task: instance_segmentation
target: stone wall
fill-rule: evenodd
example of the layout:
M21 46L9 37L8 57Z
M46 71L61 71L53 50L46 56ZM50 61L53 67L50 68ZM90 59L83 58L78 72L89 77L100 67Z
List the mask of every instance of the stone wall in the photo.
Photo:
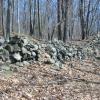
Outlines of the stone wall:
M1 43L0 50L0 59L4 62L14 63L23 62L25 63L37 61L49 64L53 64L58 65L63 64L67 61L76 60L83 60L90 57L98 59L100 59L100 37L95 37L91 40L93 41L88 42L82 46L77 45L70 43L65 44L61 41L55 40L51 42L52 41L44 42L39 41L35 42L33 41L27 37L23 36L13 36L15 37L11 37L11 41L8 43Z

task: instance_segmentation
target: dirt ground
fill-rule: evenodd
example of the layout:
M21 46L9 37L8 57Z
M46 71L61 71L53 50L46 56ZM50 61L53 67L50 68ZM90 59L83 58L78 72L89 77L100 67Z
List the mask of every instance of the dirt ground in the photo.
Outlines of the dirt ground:
M100 62L98 61L92 61L88 59L88 60L81 61L77 61L67 62L62 69L58 70L53 69L52 65L42 64L38 63L27 66L21 67L17 69L13 69L13 72L0 72L0 100L100 100ZM15 68L16 68L15 65L10 65Z

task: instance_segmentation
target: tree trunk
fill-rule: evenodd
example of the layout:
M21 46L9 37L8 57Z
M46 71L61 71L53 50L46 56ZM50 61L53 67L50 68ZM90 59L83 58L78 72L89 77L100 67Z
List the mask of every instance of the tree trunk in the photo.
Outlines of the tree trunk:
M68 29L68 0L65 0L64 5L64 19L65 17L64 26L64 31L63 36L63 40L65 43L67 39Z
M79 6L80 12L80 18L81 30L82 40L85 39L86 35L85 26L84 13L84 5L83 7L84 3L83 5L84 1L85 0L80 0L80 8Z
M18 30L17 30L20 35L20 23L19 10L19 0L17 0L17 19L18 23L17 21L18 26Z
M1 0L1 8L2 12L1 10L2 16L1 15L2 19L2 32L5 39L5 35L4 24L4 19L3 14L4 16L3 12L4 12L3 4L3 0Z
M38 10L38 28L39 34L39 38L42 38L42 34L40 24L40 8L39 4L40 6L39 0L37 0Z
M46 24L47 28L48 38L48 40L51 40L50 31L50 14L51 12L50 9L51 11L50 4L51 1L50 0L46 0L46 12L47 24L46 22L47 26Z
M12 0L12 34L14 31L14 0Z
M7 14L7 18L6 19L7 23L6 24L6 42L9 42L10 38L10 30L11 32L10 27L10 11L11 1L9 0L8 1Z
M23 11L24 9L23 21L23 32L25 33L27 29L26 20L26 1L24 0L24 7Z
M34 9L33 22L33 33L35 36L35 22L36 10L36 0L34 0Z
M31 36L33 32L32 29L32 21L31 16L32 16L31 12L32 8L32 3L31 5L32 1L30 0L29 1L29 8L30 16L29 14L30 18L30 34Z
M61 11L60 6L61 8L60 0L57 0L57 23L60 23L61 19ZM59 24L58 27L58 40L62 40L61 29L61 24Z

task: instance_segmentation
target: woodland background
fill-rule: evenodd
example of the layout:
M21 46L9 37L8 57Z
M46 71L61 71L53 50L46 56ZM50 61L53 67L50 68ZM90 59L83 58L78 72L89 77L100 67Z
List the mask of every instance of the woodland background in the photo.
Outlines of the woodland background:
M99 34L100 30L100 0L0 0L0 32L3 33L4 36L7 41L9 41L10 34L13 33L22 33L32 35L35 37L44 39L49 40L56 38L59 40L64 40L62 41L66 42L66 40L74 40L85 39L89 38L89 36L97 34Z

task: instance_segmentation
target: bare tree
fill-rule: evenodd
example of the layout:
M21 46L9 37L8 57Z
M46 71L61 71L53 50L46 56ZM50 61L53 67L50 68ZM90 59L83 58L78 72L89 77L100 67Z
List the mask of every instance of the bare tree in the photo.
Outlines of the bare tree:
M33 1L29 0L29 8L30 16L29 14L30 18L30 34L31 36L33 32L32 27L32 17L31 19L32 15L31 13L32 13L31 9L32 11L32 2Z
M85 33L86 29L85 31L85 25L84 12L84 0L80 0L79 3L80 16L80 20L81 28L82 40L85 39L86 35L86 31Z
M17 28L19 35L20 33L20 20L19 13L20 15L19 10L19 0L17 0L17 21L18 27L17 25L18 29Z
M35 24L36 12L36 0L34 0L34 8L33 21L33 34L35 34Z
M1 11L2 23L2 32L4 37L5 37L5 33L4 26L4 19L3 14L4 16L3 12L4 14L3 2L3 0L0 1L1 3Z
M68 31L68 0L65 0L64 3L64 19L65 17L64 26L64 30L63 37L63 41L66 42Z
M2 6L1 2L3 1L0 0L0 16L1 14L0 19L0 31L2 27L2 26L1 22L2 24Z
M14 32L14 0L12 0L12 32Z
M11 33L10 26L11 23L10 22L10 17L11 17L10 13L11 5L11 1L9 0L8 0L7 4L8 2L7 10L7 14L6 23L7 21L6 26L6 42L9 42L10 38L10 31Z
M38 8L37 6L38 12L38 28L39 34L39 38L42 38L41 26L40 19L40 5L39 0L37 0L37 4Z
M46 27L47 26L48 39L49 41L51 37L50 34L50 3L51 1L50 0L46 0L46 11L47 23Z
M27 6L26 0L24 0L24 4L23 11L24 12L23 17L23 23L22 21L23 25L23 31L25 34L26 30L26 25L27 27L26 23L27 25L26 20L26 4Z
M57 0L57 22L58 24L61 20L61 10L60 7L61 9L61 4L60 0ZM59 24L58 27L58 40L62 40L61 31L61 24Z
M40 38L44 38L50 40L54 38L58 38L58 40L62 40L65 42L69 39L79 39L81 35L81 39L85 39L89 38L89 36L95 33L96 35L96 32L99 33L99 23L100 23L99 19L100 7L99 8L100 2L100 0L55 0L55 1L53 0L0 0L0 20L1 18L0 23L1 23L0 27L6 39L6 34L4 34L5 33L11 32L24 33L30 33L30 35L32 35L36 36ZM8 1L10 1L10 11L8 10L9 6L7 5L8 3ZM8 27L8 26L10 26L9 30Z

